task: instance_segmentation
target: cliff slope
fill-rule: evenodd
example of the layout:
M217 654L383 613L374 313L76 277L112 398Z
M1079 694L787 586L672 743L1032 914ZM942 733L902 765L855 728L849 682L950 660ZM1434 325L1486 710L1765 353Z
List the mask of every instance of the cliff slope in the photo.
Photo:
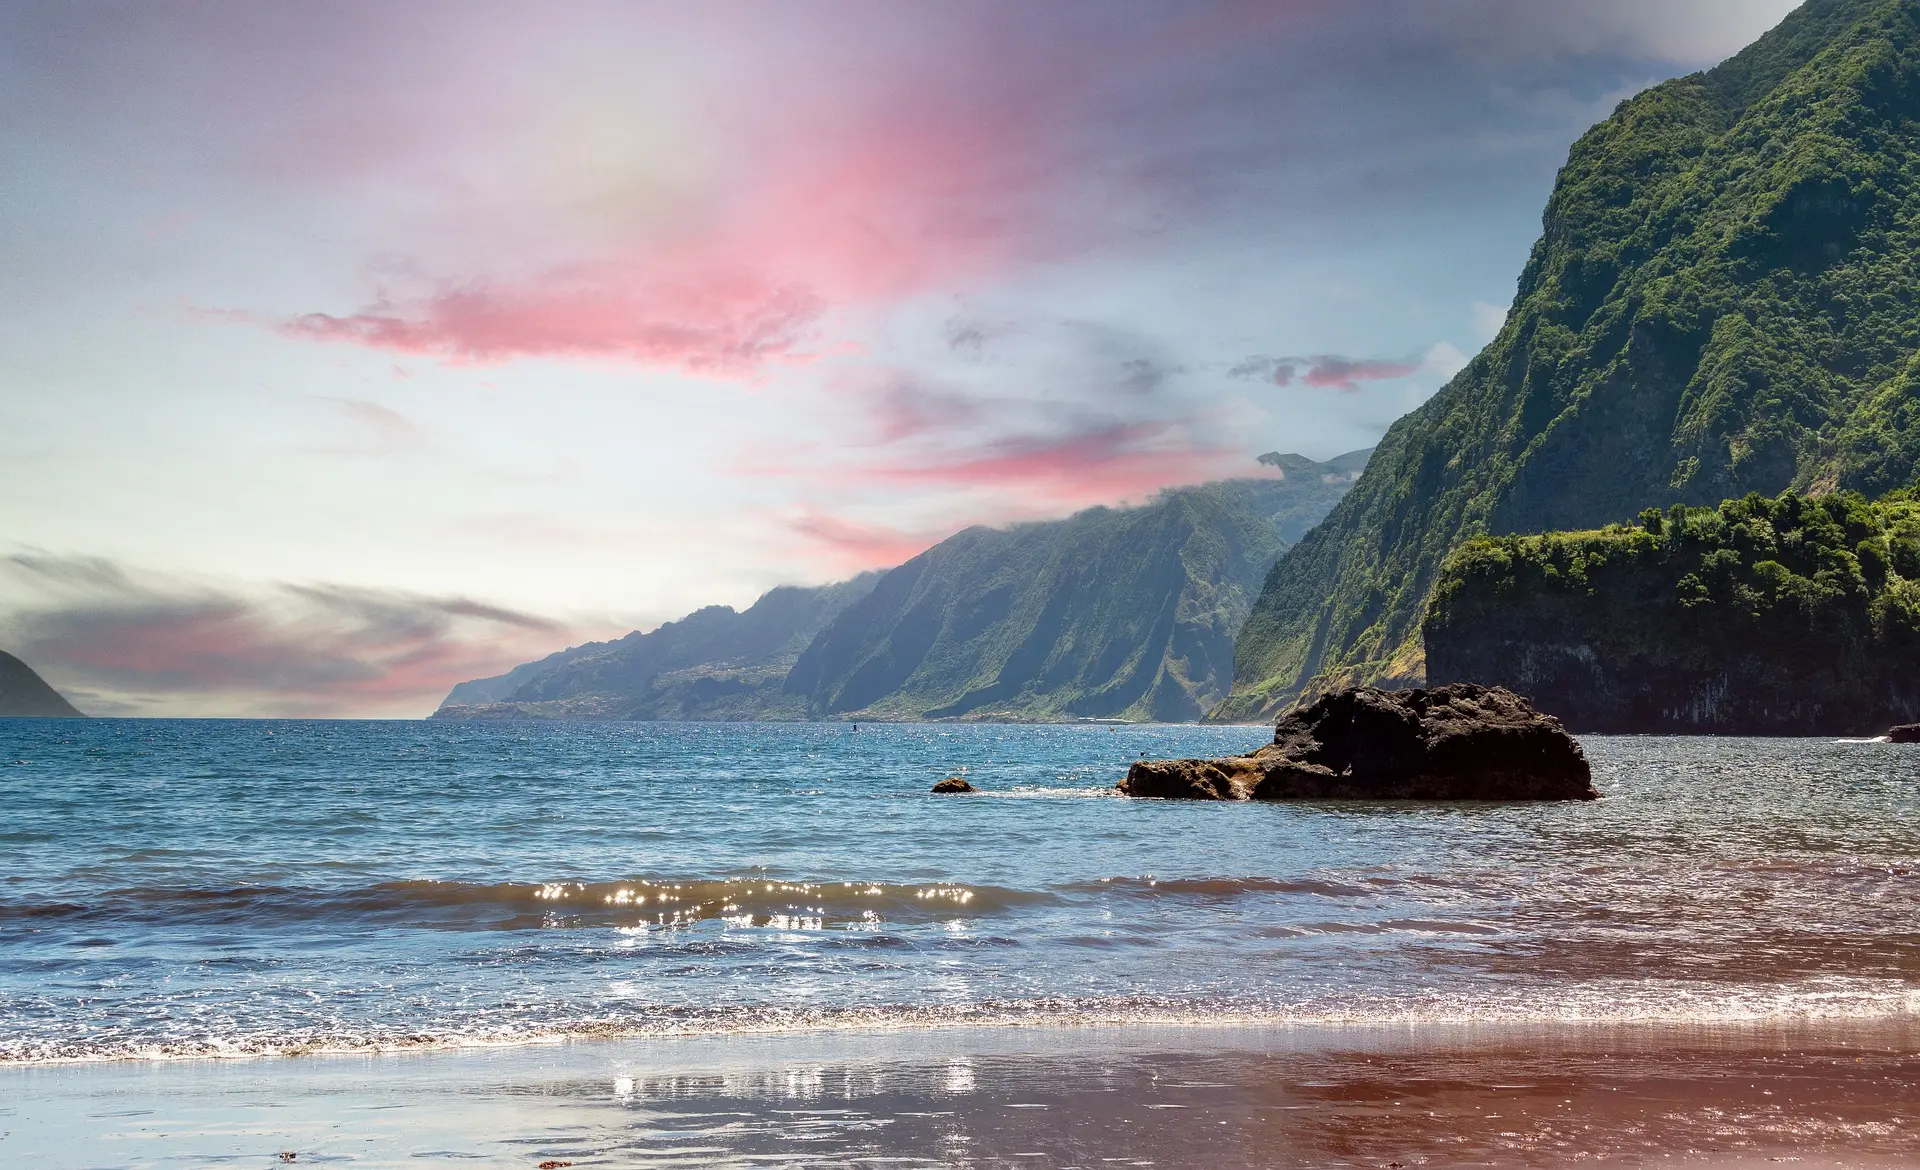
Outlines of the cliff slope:
M1920 505L1903 492L1871 504L1855 493L1771 499L1755 495L1711 509L1677 507L1598 531L1476 539L1461 547L1444 564L1424 628L1430 673L1436 680L1470 678L1520 689L1576 731L1773 734L1878 734L1891 725L1920 719Z
M452 719L530 716L620 719L800 718L803 705L781 689L788 670L813 637L847 606L870 591L881 575L872 571L846 582L815 588L784 586L769 591L742 613L725 606L710 606L647 633L634 632L622 639L572 648L494 678L456 685L435 717Z
M1287 542L1317 520L1348 486L1345 475L1302 459L1283 468L1284 479L1232 481L1167 491L1142 508L1094 508L1062 521L966 530L888 573L871 594L842 613L801 656L786 684L813 717L1017 719L1129 718L1171 721L1196 719L1226 695L1231 680L1233 641L1265 573Z
M25 662L10 654L0 650L0 718L30 718L43 717L74 718L85 716L43 680Z
M1661 84L1626 102L1571 149L1502 333L1435 397L1391 427L1353 491L1271 574L1238 641L1234 694L1217 715L1238 719L1274 712L1302 694L1338 683L1421 680L1427 672L1419 628L1442 558L1471 535L1587 528L1675 501L1698 506L1745 494L1856 488L1873 495L1911 481L1920 454L1920 210L1920 4L1913 0L1809 0L1767 36L1714 70Z

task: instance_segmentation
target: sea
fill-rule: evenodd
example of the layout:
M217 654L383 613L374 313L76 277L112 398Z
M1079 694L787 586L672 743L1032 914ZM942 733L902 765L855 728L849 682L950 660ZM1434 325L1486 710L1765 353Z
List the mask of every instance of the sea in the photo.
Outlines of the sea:
M1546 804L1186 803L1123 799L1113 789L1133 759L1246 752L1267 740L1264 727L476 722L21 720L0 722L0 1062L20 1064L521 1045L552 1040L1047 1025L1266 1024L1905 1019L1920 1011L1920 748L1814 739L1584 738L1602 800ZM931 796L932 784L964 774L978 795Z

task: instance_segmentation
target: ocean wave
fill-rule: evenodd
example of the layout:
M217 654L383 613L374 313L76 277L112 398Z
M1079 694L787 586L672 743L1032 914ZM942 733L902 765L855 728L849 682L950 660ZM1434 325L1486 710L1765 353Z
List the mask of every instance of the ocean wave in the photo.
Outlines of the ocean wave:
M138 887L109 890L83 901L0 903L0 919L139 924L256 925L326 921L344 921L455 929L525 929L544 925L675 926L715 920L738 926L834 926L981 917L1053 899L1053 895L978 884L784 881L762 878L675 881L652 879L510 883L408 880L339 889L280 886L241 886L213 889Z
M877 1033L970 1028L1256 1027L1261 1028L1429 1028L1530 1026L1751 1025L1836 1021L1920 1023L1920 993L1899 982L1829 977L1790 985L1706 988L1676 982L1606 980L1490 996L1472 993L1338 998L1322 1002L1252 1003L1149 996L1065 997L933 1005L790 1006L749 1004L655 1008L623 1016L609 1014L476 1025L464 1020L385 1027L272 1027L160 1038L96 1033L87 1037L18 1035L0 1038L0 1066L410 1052L600 1041L843 1032Z
M1132 897L1155 898L1191 898L1203 900L1222 900L1261 895L1301 895L1342 898L1367 897L1379 892L1369 885L1315 878L1241 877L1160 878L1142 876L1138 877L1110 877L1094 882L1072 883L1059 887L1065 891L1084 894L1112 893Z

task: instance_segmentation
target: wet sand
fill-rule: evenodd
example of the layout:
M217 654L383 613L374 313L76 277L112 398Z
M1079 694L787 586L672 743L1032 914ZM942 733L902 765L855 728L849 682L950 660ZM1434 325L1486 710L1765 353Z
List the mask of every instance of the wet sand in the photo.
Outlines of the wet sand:
M51 1170L86 1167L278 1166L290 1151L297 1165L531 1167L743 1166L1320 1167L1331 1166L1920 1167L1920 1020L1904 1019L1781 1025L1625 1025L999 1029L692 1038L339 1057L21 1066L0 1068L0 1165Z

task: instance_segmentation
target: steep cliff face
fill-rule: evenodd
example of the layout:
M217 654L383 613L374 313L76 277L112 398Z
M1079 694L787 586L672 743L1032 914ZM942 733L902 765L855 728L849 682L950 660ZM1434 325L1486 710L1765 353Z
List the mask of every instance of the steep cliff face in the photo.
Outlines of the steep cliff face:
M1676 501L1699 506L1746 493L1855 487L1873 494L1910 481L1920 459L1920 234L1920 5L1911 0L1810 0L1770 34L1717 69L1659 85L1625 103L1572 147L1502 334L1433 399L1392 426L1350 496L1271 573L1238 642L1235 691L1218 715L1251 718L1333 683L1421 680L1428 673L1419 630L1440 562L1456 544L1473 535L1584 528Z
M1263 575L1285 546L1281 533L1294 513L1306 480L1315 490L1346 486L1318 464L1288 473L1287 479L1235 481L1167 491L1147 506L1123 509L1095 508L1066 520L1000 529L970 528L888 573L870 595L841 614L801 656L786 684L814 717L1044 719L1110 717L1175 721L1197 718L1225 694L1231 679L1233 640Z
M74 718L85 716L43 680L25 662L10 654L0 650L0 718Z
M1437 681L1469 679L1512 687L1577 731L1766 734L1877 734L1894 724L1920 720L1920 506L1902 493L1873 505L1851 492L1815 498L1750 496L1712 509L1649 511L1636 526L1617 525L1598 531L1476 539L1456 550L1442 569L1424 628L1430 674Z

